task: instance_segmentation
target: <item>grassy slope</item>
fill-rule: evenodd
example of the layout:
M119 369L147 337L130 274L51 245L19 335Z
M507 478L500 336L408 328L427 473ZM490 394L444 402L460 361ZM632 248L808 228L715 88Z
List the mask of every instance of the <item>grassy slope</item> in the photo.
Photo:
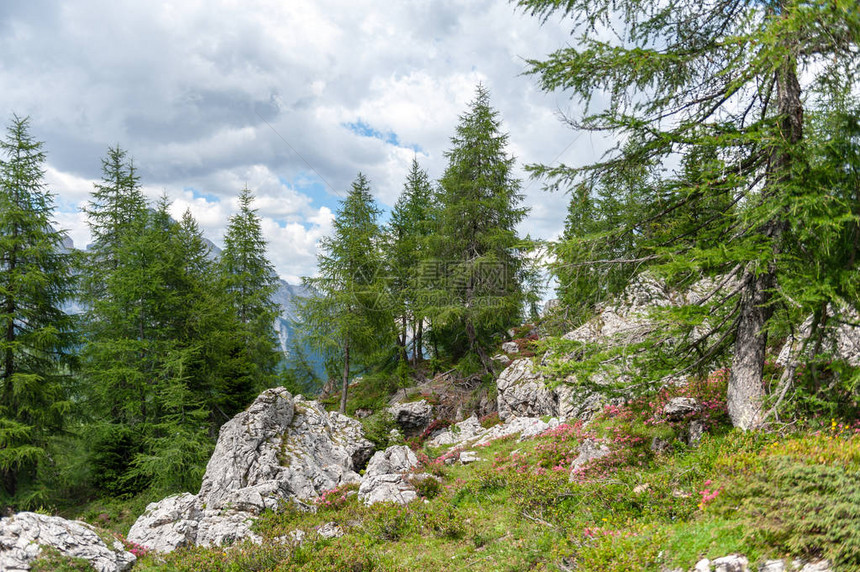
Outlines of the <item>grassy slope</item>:
M165 557L146 556L135 568L141 570L566 570L658 570L677 566L688 570L700 557L719 557L736 551L746 554L752 562L789 555L833 558L847 571L860 568L860 429L835 425L817 432L743 434L728 429L723 404L717 397L724 393L723 376L681 390L710 404L704 416L712 428L697 447L688 447L675 438L683 434L687 421L667 422L658 412L673 393L665 392L605 411L592 425L564 425L536 439L520 443L508 438L478 449L482 460L470 466L451 465L426 457L422 469L441 477L441 486L422 490L428 499L405 506L362 506L349 488L332 493L313 515L289 511L264 515L257 528L266 540L262 546L243 544L223 549L187 549ZM614 453L590 464L570 483L567 468L585 438L601 439ZM342 538L327 540L316 535L314 530L332 521L346 532ZM306 532L306 542L298 548L276 540L297 529ZM669 451L656 455L649 447L654 436L673 440Z

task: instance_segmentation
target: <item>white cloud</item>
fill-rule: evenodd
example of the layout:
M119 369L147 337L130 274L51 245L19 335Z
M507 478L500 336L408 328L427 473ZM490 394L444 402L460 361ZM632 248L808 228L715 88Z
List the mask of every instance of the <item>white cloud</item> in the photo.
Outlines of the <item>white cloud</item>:
M315 244L331 227L331 214L337 200L360 170L370 178L376 198L391 207L397 198L415 146L420 148L419 160L435 179L445 168L443 152L479 81L485 83L510 135L510 149L522 164L555 160L576 136L555 117L556 110L569 105L563 96L540 93L532 78L522 76L526 57L540 57L570 40L562 23L543 24L496 0L419 0L382 3L372 0L233 0L170 2L83 0L75 3L43 0L0 7L0 49L5 55L0 71L0 110L32 115L34 135L46 141L50 165L47 174L64 212L84 203L100 173L100 156L117 142L134 156L148 197L168 194L175 217L189 207L210 239L220 244L236 196L246 183L254 192L279 273L292 277L314 272ZM520 232L549 238L561 231L567 197L542 193L540 183L524 182L526 201L534 210ZM572 162L588 161L602 146L581 137L560 158ZM57 216L78 243L89 239L83 218L72 211ZM343 125L360 121L379 132L395 134L401 146L352 132ZM316 171L332 189L308 191L308 178Z

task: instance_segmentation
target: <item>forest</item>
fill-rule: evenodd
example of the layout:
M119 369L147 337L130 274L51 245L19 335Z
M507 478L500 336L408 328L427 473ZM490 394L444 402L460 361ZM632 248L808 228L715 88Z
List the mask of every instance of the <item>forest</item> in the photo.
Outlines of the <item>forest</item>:
M706 380L723 371L726 430L739 437L855 425L860 411L860 367L833 349L833 328L860 327L860 101L858 95L860 12L850 0L694 3L520 0L518 8L535 19L567 17L579 41L528 64L528 72L546 92L557 91L582 104L582 114L563 118L575 131L611 133L617 143L596 163L580 166L533 164L525 169L551 191L568 193L569 205L563 235L553 242L518 234L528 215L503 122L487 87L479 83L444 152L447 168L437 181L413 158L399 198L384 222L370 179L358 172L335 214L333 232L318 243L317 274L303 280L312 295L300 300L290 360L280 354L273 324L281 309L271 301L278 278L266 251L290 246L265 243L252 189L242 189L217 257L189 210L178 222L169 213L169 198L148 202L132 155L118 145L107 149L85 213L94 242L74 250L55 221L54 191L45 183L46 143L33 138L28 118L11 114L0 147L0 502L8 513L38 509L76 514L86 503L119 503L139 512L145 502L198 488L222 426L269 388L282 386L351 416L368 409L365 432L380 444L395 424L381 414L393 394L444 377L454 385L495 397L501 344L514 338L523 357L577 355L575 360L538 359L546 374L634 401L665 389L666 378ZM626 346L565 341L562 336L588 323L642 279L655 280L685 300L649 310L654 326ZM775 369L776 352L791 340L800 340L793 357ZM608 383L597 378L621 362L625 372ZM309 352L326 363L324 380L309 365ZM860 563L857 554L841 554L844 563ZM856 533L856 513L844 525ZM479 409L473 399L463 416Z

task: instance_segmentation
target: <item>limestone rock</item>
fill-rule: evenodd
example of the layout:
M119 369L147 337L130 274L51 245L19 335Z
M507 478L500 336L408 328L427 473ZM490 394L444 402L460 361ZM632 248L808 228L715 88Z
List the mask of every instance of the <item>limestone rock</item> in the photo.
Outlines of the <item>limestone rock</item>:
M711 572L710 560L706 558L698 561L694 567L692 572Z
M463 451L459 456L459 460L461 464L466 465L482 460L478 456L474 451Z
M769 560L765 562L758 567L758 572L785 572L785 565L784 561L780 559L774 560Z
M62 556L85 559L99 572L120 572L130 569L136 559L135 555L125 551L121 543L115 542L109 547L89 524L78 521L70 521L59 517L42 515L30 512L22 512L6 518L0 518L0 570L11 572L29 570L33 561L40 555L43 546L55 548Z
M860 313L853 309L845 308L839 310L832 305L828 305L827 310L829 317L841 313L841 321L829 320L824 332L822 351L830 351L835 359L843 359L854 368L860 366L860 328L852 325L860 322ZM778 355L776 363L783 366L802 358L799 354L811 332L813 317L809 316L798 329L796 334L789 337ZM810 352L813 344L808 344Z
M498 394L497 399L498 410L500 418L504 420L512 416L535 417L554 413L556 408L554 397L552 392L546 385L542 376L534 371L530 359L523 358L515 360L501 373L497 381Z
M688 415L700 411L701 406L696 399L687 397L676 397L669 400L664 407L663 414L670 420L677 421L682 419Z
M504 342L501 347L504 352L508 354L512 354L519 353L519 347L516 342L510 341L508 342Z
M303 506L302 501L316 499L323 491L361 480L356 470L370 457L374 446L364 438L360 422L346 416L327 412L319 403L292 396L285 388L273 388L262 393L249 408L222 426L214 452L208 466L198 495L183 494L150 504L129 532L128 539L161 552L168 552L185 545L215 546L243 539L261 541L249 527L264 509L275 509L284 502L293 502Z
M407 478L406 472L418 465L418 459L408 446L403 445L390 447L384 451L377 451L369 462L358 492L358 499L368 505L380 502L390 502L405 504L419 498L414 488Z
M416 455L408 446L404 445L390 447L383 451L377 451L373 456L367 466L365 473L365 477L394 473L401 474L417 466L418 462Z
M334 522L328 522L317 529L316 533L321 537L327 539L338 538L342 537L344 533L343 529Z
M162 499L158 502L149 504L142 515L133 524L127 536L132 541L158 552L170 552L180 547L193 545L197 537L197 533L201 512L197 507L197 496L189 493L183 493Z
M749 563L746 557L738 554L733 554L714 560L713 563L715 572L748 572L748 565Z
M503 354L497 354L490 358L494 361L500 362L504 367L508 366L511 362L512 361L507 355Z
M605 400L598 392L576 385L574 380L567 380L553 388L549 388L543 375L535 371L530 359L521 358L513 361L500 375L497 381L497 407L500 418L504 421L511 417L537 417L549 415L564 420L580 419L586 421L592 419L603 407Z
M575 479L575 474L581 470L588 462L605 457L611 453L610 449L605 444L601 444L591 439L587 439L580 445L579 454L573 461L571 465L571 480Z
M670 450L671 446L671 441L655 436L652 440L650 447L651 451L657 454L661 454L665 453Z
M552 418L546 422L536 417L521 417L511 416L502 424L496 425L488 429L482 427L474 415L469 418L444 431L427 443L431 446L436 447L448 445L453 445L458 447L475 446L482 446L494 440L511 435L519 434L521 441L538 435L550 429L558 426L560 422L558 418Z
M388 408L388 411L392 416L405 435L409 437L420 434L430 423L433 419L433 406L424 399L407 403L398 403Z

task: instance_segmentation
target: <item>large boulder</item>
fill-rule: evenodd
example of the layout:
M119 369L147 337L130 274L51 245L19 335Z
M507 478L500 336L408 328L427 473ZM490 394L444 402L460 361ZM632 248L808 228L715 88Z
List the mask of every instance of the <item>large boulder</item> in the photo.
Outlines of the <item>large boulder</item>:
M109 547L91 525L78 521L71 521L58 517L28 512L22 512L9 517L0 519L0 570L12 572L30 570L32 562L40 556L44 547L56 549L62 556L87 560L97 572L120 572L130 569L136 559L135 555L126 551L120 541L113 541Z
M361 480L357 471L372 453L373 445L365 439L359 422L343 415L327 412L319 403L292 396L285 388L273 388L262 393L249 408L222 426L214 452L208 464L199 493L178 495L150 505L129 531L128 539L161 552L168 552L185 545L220 545L245 538L258 541L259 537L251 532L250 525L263 510L276 508L285 501L303 504L318 497L324 491Z
M423 398L422 400L405 403L398 403L389 407L388 411L391 415L406 437L411 437L419 434L430 424L433 419L433 406Z
M408 472L418 465L417 457L407 445L391 446L384 451L377 451L369 462L362 482L358 492L358 499L368 505L383 502L392 502L400 504L405 504L418 498L415 488L409 481Z

